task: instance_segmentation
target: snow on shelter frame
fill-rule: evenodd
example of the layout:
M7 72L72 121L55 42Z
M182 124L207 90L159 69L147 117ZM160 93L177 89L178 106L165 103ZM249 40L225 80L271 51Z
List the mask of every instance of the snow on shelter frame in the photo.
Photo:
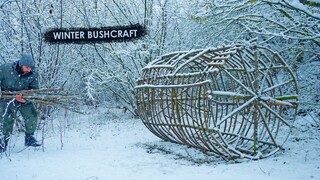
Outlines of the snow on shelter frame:
M222 47L170 53L160 56L142 69L142 77L138 80L138 84L135 89L138 113L146 127L155 135L165 140L194 147L217 156L222 156L228 159L243 158L257 159L268 157L281 149L289 134L297 112L298 96L297 82L292 71L280 55L265 47L236 45Z

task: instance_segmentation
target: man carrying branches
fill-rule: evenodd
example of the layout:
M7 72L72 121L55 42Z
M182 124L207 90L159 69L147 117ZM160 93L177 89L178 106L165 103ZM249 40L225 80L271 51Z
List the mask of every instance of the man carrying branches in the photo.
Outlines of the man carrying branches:
M2 97L0 99L0 125L2 125L2 138L0 135L0 153L6 151L9 139L13 129L15 114L19 111L24 119L26 131L25 132L25 146L31 146L35 147L40 146L36 140L33 136L36 129L38 119L36 109L34 105L31 101L24 99L23 94L19 92L10 99ZM34 70L34 62L32 56L27 55L23 55L18 61L11 63L7 63L0 65L0 75L1 97L4 91L18 91L35 89L39 89L38 73Z

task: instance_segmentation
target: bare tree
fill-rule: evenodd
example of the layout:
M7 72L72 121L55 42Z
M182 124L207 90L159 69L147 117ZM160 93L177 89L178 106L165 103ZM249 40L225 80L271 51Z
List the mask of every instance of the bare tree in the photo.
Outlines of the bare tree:
M300 83L301 95L302 103L315 105L319 100L319 91L315 81L320 74L320 72L312 66L317 66L314 63L320 59L320 25L320 15L319 3L300 0L295 0L291 1L287 0L273 0L269 1L243 0L238 1L230 0L226 1L218 0L204 0L199 2L196 10L192 12L191 16L194 21L198 23L198 27L201 27L202 32L209 32L200 35L207 40L207 46L216 45L228 44L239 41L245 43L254 40L258 44L270 47L281 54L292 68L296 70L296 74ZM301 75L309 72L308 76ZM310 107L313 109L320 109L318 108ZM307 100L308 103L302 102Z

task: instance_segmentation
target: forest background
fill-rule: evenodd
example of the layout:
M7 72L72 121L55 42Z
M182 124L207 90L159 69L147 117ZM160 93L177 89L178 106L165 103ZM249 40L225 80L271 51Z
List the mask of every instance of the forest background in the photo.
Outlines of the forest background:
M0 0L0 63L16 61L23 54L30 54L34 57L40 76L41 88L63 88L68 92L79 94L86 100L85 104L91 107L104 107L106 102L116 102L115 106L123 108L137 118L134 94L134 87L143 67L160 55L174 51L198 49L227 45L236 43L249 44L253 42L271 49L279 53L289 65L296 75L299 84L300 94L300 106L299 115L310 115L320 125L320 112L319 108L320 94L319 82L320 76L320 2L316 0L185 0L174 1L170 0L88 0L32 0L28 1L16 0ZM85 28L127 25L140 24L146 27L148 33L144 38L131 42L125 42L86 44L50 44L45 42L43 35L47 30L54 28L66 28L81 27ZM40 108L42 120L48 118L56 109L52 107L45 106Z

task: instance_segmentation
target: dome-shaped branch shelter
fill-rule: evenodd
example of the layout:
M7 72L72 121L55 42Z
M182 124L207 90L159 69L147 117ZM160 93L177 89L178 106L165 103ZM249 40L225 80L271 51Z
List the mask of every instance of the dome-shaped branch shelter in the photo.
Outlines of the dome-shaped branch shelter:
M250 47L239 45L231 45L222 47L171 53L160 56L142 69L142 77L138 80L138 84L135 88L138 111L140 117L147 128L155 135L165 140L188 145L212 154L229 158L240 158L244 157L254 159L263 158L273 154L282 147L288 136L297 110L298 92L296 79L285 61L276 53L264 47Z

